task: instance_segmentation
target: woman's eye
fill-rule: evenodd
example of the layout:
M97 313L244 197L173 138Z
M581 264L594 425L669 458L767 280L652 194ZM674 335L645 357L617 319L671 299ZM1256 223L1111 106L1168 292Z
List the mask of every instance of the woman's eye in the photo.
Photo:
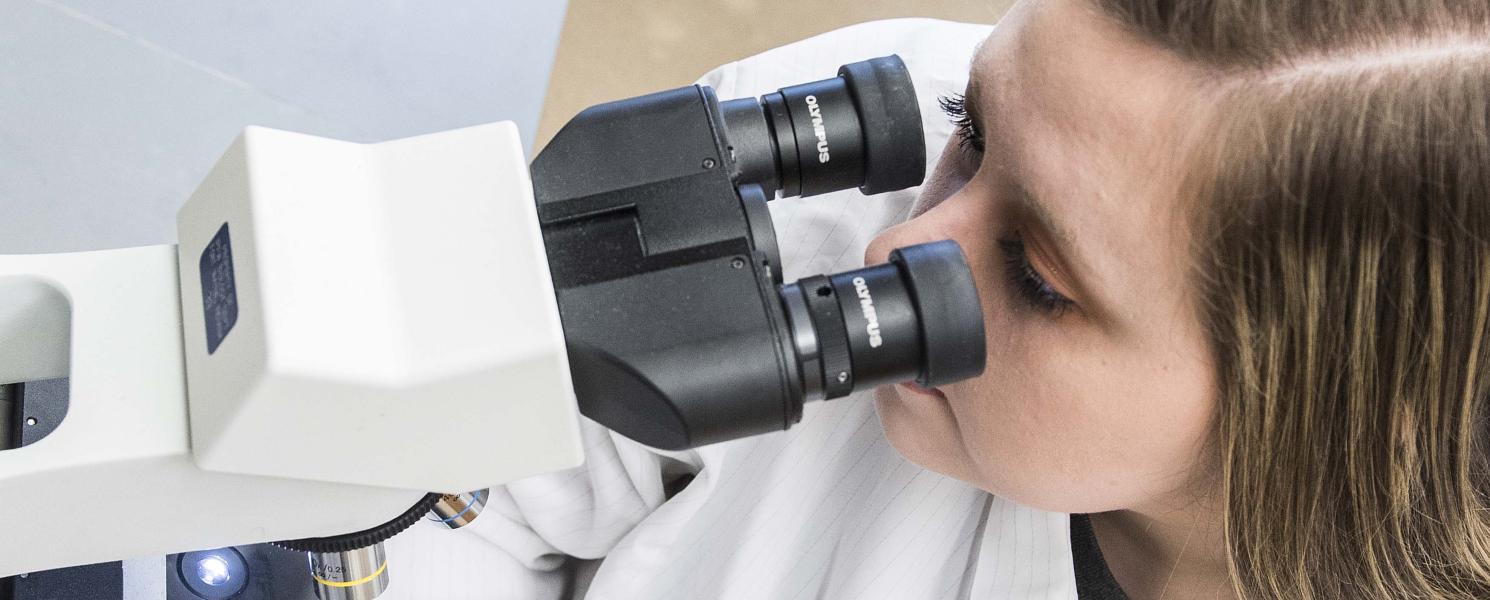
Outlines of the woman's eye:
M1016 235L1013 239L1001 239L997 241L1004 256L1004 263L1009 281L1019 296L1030 306L1058 317L1062 315L1068 310L1075 307L1075 303L1054 289L1029 261L1024 241L1021 236Z
M959 93L953 93L939 97L939 103L941 108L953 125L958 139L959 145L963 150L982 155L985 149L984 138L968 111L965 96Z

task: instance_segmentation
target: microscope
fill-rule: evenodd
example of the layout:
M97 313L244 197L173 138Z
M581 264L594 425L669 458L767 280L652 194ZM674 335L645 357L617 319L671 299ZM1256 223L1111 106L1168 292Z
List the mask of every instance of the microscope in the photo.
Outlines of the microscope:
M390 583L381 543L424 517L458 528L478 516L489 487L582 464L579 414L650 447L677 450L788 429L801 420L804 405L895 381L941 386L982 373L985 357L981 304L965 257L953 241L898 248L887 263L785 283L770 210L772 200L855 188L872 195L920 185L926 162L920 115L909 74L897 56L844 65L834 78L783 88L766 96L720 101L708 86L691 86L587 108L527 164L514 124L503 122L369 145L259 128L246 129L178 212L178 245L0 259L0 398L13 406L15 430L0 460L0 576L149 555L175 554L170 566L192 598L243 598L244 545L273 542L308 568L316 595L325 600L377 597Z

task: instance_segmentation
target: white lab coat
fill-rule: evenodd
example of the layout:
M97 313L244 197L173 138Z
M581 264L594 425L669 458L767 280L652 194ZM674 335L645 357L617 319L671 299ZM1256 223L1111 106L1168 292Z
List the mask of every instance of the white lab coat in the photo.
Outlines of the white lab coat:
M582 424L587 462L577 469L530 478L496 489L484 514L468 528L452 533L425 522L389 542L391 586L386 599L522 598L663 599L868 599L1076 598L1067 515L1031 510L912 464L898 454L884 436L868 392L806 406L802 422L790 430L676 453L651 450L585 419ZM905 18L857 25L786 46L719 68L702 78L724 99L763 94L783 86L832 76L840 64L891 53L901 54L913 74L927 133L928 157L937 157L952 129L937 107L937 96L963 90L972 53L991 27ZM787 280L861 267L864 247L878 231L906 218L917 189L866 198L854 190L772 204ZM665 498L663 482L684 471L697 473L693 482L671 499Z

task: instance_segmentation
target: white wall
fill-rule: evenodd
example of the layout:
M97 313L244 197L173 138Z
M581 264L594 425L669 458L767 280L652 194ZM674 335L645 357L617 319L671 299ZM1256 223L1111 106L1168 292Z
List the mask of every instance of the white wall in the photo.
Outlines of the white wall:
M498 120L515 120L531 145L567 2L551 0L0 0L0 253L71 251L175 242L174 213L244 125L255 124L359 141L377 141Z

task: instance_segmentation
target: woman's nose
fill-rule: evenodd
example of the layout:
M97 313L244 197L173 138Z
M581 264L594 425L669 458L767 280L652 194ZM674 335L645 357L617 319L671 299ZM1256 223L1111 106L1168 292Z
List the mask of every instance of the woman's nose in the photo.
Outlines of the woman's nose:
M951 140L944 148L935 168L922 188L920 196L914 206L911 219L881 232L868 246L865 253L865 265L881 264L887 261L890 252L897 248L923 243L952 238L950 230L943 221L949 218L942 206L960 194L968 184L969 177L963 173L967 169L962 161L966 159L962 150L955 140Z
M890 254L894 249L950 238L936 224L936 219L933 211L896 225L883 231L872 240L865 251L865 265L881 264L887 262Z

